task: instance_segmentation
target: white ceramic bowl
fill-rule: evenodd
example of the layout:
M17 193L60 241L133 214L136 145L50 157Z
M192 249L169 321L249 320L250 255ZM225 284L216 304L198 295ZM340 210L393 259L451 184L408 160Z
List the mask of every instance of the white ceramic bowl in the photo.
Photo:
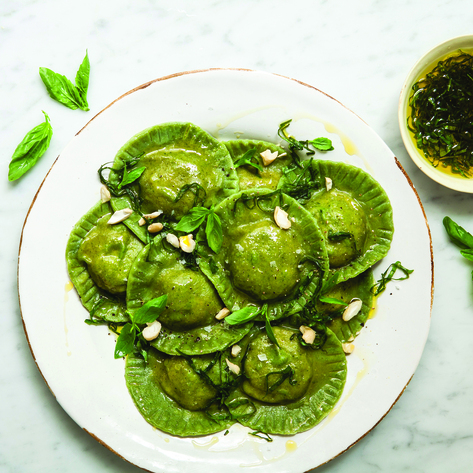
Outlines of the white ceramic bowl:
M426 53L413 67L409 73L403 85L400 96L398 116L401 135L405 146L414 163L428 176L435 181L446 187L462 192L473 193L473 178L466 178L459 176L448 174L436 168L425 158L423 153L417 148L407 127L407 118L409 115L409 108L408 104L411 93L412 86L418 78L430 65L435 66L438 60L446 55L459 49L473 50L473 35L466 35L451 39L438 45Z

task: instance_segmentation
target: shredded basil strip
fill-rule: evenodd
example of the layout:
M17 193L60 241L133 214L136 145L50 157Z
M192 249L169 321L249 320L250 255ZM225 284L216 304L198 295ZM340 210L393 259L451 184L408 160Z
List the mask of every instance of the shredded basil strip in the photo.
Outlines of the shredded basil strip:
M273 442L273 440L270 436L270 435L264 432L260 431L256 431L252 432L249 432L249 434L254 436L265 440L268 442Z
M389 266L386 271L382 273L381 277L371 288L371 292L376 296L383 292L386 288L387 283L393 280L403 280L408 279L410 275L414 270L410 270L404 267L400 261L397 261ZM395 278L394 276L397 270L400 270L404 275L404 277Z
M284 370L268 373L266 376L266 394L275 391L287 378L290 385L294 386L298 382L294 378L295 373L293 368L288 365ZM279 375L279 378L271 385L269 385L269 376Z
M40 67L39 72L41 78L51 98L61 103L71 109L75 109L80 108L81 110L88 111L87 94L89 82L90 64L87 50L86 55L77 72L75 80L75 85L68 79L64 76L55 72L48 68Z
M48 149L53 132L48 115L43 111L46 120L29 131L14 151L9 167L8 178L10 182L18 179L34 166L46 151Z

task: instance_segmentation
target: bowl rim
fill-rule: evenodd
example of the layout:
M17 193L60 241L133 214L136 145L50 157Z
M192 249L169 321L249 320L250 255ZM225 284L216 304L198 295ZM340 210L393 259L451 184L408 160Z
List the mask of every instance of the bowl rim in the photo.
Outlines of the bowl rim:
M434 167L430 163L418 149L415 145L406 126L407 116L408 102L412 85L420 73L447 53L464 48L473 48L473 35L465 35L452 38L437 45L425 53L414 65L409 72L403 84L400 95L398 109L398 118L400 131L403 142L406 149L411 158L420 170L434 181L448 188L462 192L469 193L473 193L473 178L469 179L454 176L443 172Z

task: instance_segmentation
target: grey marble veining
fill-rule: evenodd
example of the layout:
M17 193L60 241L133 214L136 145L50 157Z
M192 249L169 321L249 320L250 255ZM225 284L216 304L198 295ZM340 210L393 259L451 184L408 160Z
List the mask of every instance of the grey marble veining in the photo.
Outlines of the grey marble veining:
M126 91L150 80L181 71L214 67L241 67L277 73L309 83L338 99L362 118L382 137L408 172L422 200L430 224L435 258L435 293L430 334L420 365L402 397L382 422L355 447L316 471L362 473L395 472L470 472L473 461L473 389L471 337L473 330L471 263L462 258L445 234L441 220L446 214L473 231L472 196L449 190L428 179L412 162L403 146L397 123L397 104L402 83L416 60L430 48L453 36L472 33L471 2L463 0L398 0L355 0L351 2L314 0L204 1L160 1L72 2L56 0L17 0L0 2L0 141L2 145L0 193L3 204L0 208L0 287L2 366L0 373L0 472L134 472L141 471L109 452L75 424L56 402L35 365L24 334L18 304L16 282L17 255L22 225L33 197L54 160L69 141L96 113ZM92 65L89 92L90 112L72 111L49 99L37 73L41 65L73 78L87 47ZM55 132L49 149L34 169L14 185L7 181L8 165L13 151L28 130L43 120L41 109L49 113Z

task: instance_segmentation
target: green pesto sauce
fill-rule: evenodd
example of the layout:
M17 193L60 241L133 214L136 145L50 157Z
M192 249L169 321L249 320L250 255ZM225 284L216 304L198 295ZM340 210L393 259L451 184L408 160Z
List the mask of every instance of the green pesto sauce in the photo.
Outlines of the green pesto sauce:
M78 251L78 260L86 263L90 275L96 284L101 288L113 294L120 294L125 292L129 273L132 264L136 257L143 247L143 244L129 231L127 227L121 224L109 225L107 223L112 214L107 214L100 219L97 224L87 235L83 240Z
M244 374L243 391L250 396L260 401L268 403L286 403L294 401L302 397L307 391L313 374L312 367L307 354L307 350L300 343L297 337L292 337L296 332L282 327L274 327L273 330L276 338L280 344L280 348L271 342L265 333L261 333L250 343L244 363ZM267 388L277 382L281 375L273 373L283 370L289 366L294 370L293 379L296 383L292 386L287 378L273 391L269 393ZM267 374L269 376L267 385Z
M172 330L182 331L211 324L215 321L215 315L222 309L222 304L216 291L206 277L199 272L185 268L180 262L176 261L176 265L164 269L154 278L149 281L151 290L156 294L168 294L167 307L160 316L160 320L164 326Z
M368 225L366 216L362 208L358 202L351 197L349 193L339 190L333 189L329 191L323 190L313 195L306 207L315 217L324 236L325 240L331 268L338 268L348 264L364 252L365 243L367 236ZM351 235L338 241L330 240L330 236L341 232L345 232Z
M295 251L299 248L299 242L291 231L280 229L271 219L264 219L252 224L237 228L232 232L228 254L228 263L227 268L231 273L234 286L252 297L263 301L283 298L287 296L296 284L300 273L297 267L299 258Z
M139 166L147 167L139 180L143 201L142 208L145 213L160 210L178 220L190 210L194 201L194 194L190 192L186 193L178 202L174 202L180 189L187 184L196 183L202 186L207 193L208 198L212 197L219 189L222 178L222 171L209 154L206 147L196 144L195 149L189 149L188 144L176 142L172 145L148 152L140 159Z
M154 376L164 392L184 408L193 411L205 409L216 393L215 389L204 381L195 372L184 358L176 356L172 356L161 361L155 358L150 358L150 365L153 371ZM212 357L201 357L206 359L207 364L211 361ZM198 364L197 358L195 363Z

